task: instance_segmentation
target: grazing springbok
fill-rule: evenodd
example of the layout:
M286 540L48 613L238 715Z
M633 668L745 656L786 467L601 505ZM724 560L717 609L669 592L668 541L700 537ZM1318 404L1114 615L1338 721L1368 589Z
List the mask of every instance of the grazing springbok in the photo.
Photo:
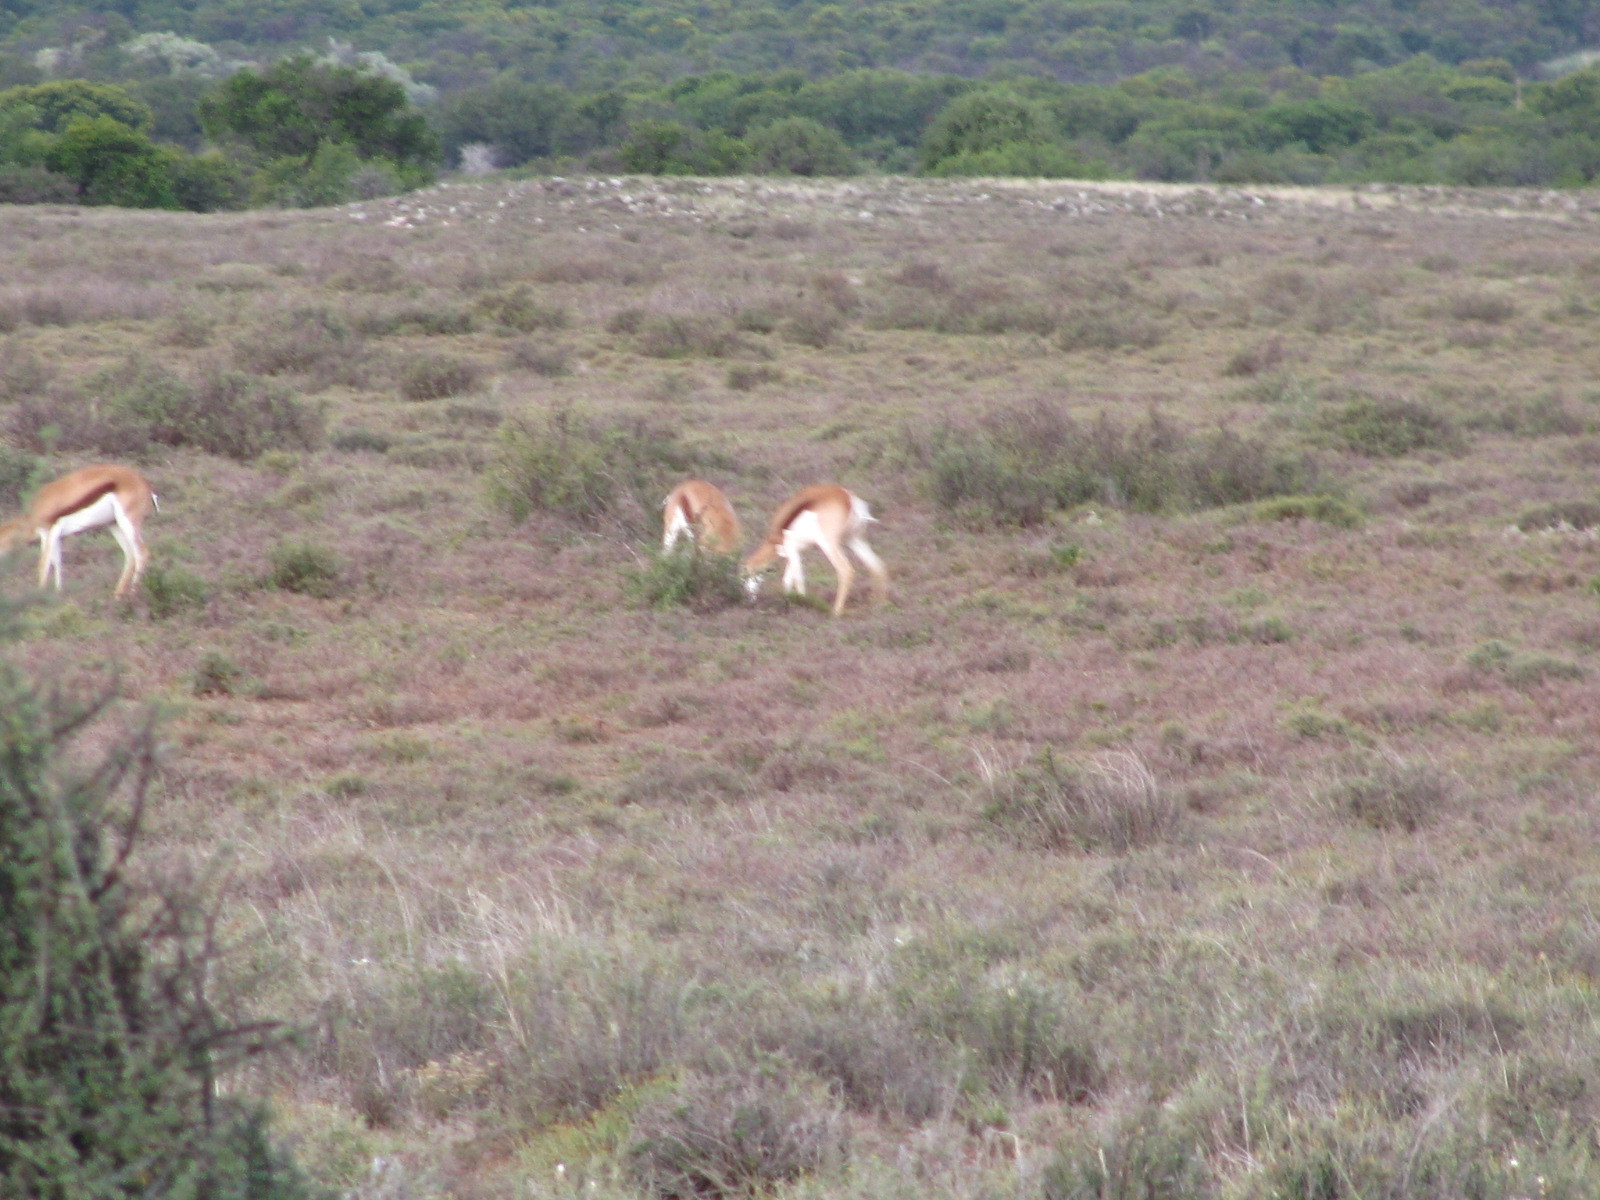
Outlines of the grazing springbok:
M786 561L782 582L785 591L806 594L801 552L812 546L819 548L837 573L837 587L832 611L833 617L841 616L850 592L855 571L844 551L847 546L873 577L875 598L881 603L888 595L888 576L883 564L864 539L866 527L875 522L865 502L841 486L824 484L805 487L778 507L763 541L745 563L747 593L753 599L759 590L761 574L776 557Z
M143 572L149 556L141 536L141 524L157 506L157 499L144 475L131 467L116 464L100 464L77 469L39 489L23 516L0 526L0 555L37 536L41 546L38 585L45 588L53 571L57 591L62 587L62 541L69 535L108 525L125 555L125 566L115 590L115 597L124 597Z
M687 534L692 541L718 553L735 554L744 540L741 525L725 494L713 484L699 479L691 479L676 486L664 502L663 551L671 551L680 536Z

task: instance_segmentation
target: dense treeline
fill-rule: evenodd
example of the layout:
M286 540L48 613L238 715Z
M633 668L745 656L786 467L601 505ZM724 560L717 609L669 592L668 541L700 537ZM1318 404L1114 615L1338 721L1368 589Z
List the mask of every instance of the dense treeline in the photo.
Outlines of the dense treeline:
M1505 59L1485 59L1449 66L1419 55L1399 65L1347 77L1316 77L1295 69L1225 73L1203 80L1180 68L1162 68L1108 86L1068 85L1024 76L997 83L892 71L861 71L811 81L797 71L739 76L724 72L685 78L657 88L578 95L555 87L504 81L444 98L436 114L446 151L471 157L475 143L502 166L586 154L595 164L637 172L695 174L758 172L842 175L861 168L923 173L1304 183L1373 181L1485 184L1584 184L1600 175L1600 68L1585 68L1549 82L1523 85Z
M862 69L889 67L976 78L1005 68L1069 82L1108 83L1164 65L1183 65L1198 73L1295 67L1316 75L1349 75L1426 53L1447 64L1489 56L1503 56L1525 75L1544 60L1600 45L1600 11L1588 0L1115 0L740 0L544 0L533 6L518 0L249 0L94 0L74 5L52 0L10 0L0 8L0 43L28 52L54 46L58 73L75 72L107 32L169 30L255 59L336 37L420 65L423 78L447 91L485 84L503 70L587 92L635 79L665 80L724 68L744 73L796 68L814 78Z
M427 182L438 167L627 171L637 173L846 175L861 171L1260 183L1376 182L1578 186L1600 177L1600 65L1528 83L1510 59L1496 56L1446 63L1426 53L1349 75L1320 75L1292 66L1203 72L1167 65L1107 84L1070 83L1018 72L988 79L872 67L815 77L802 71L714 72L585 89L503 73L485 83L442 93L380 54L292 55L264 68L228 58L209 45L165 33L100 47L84 78L20 82L0 92L0 201L103 203L202 210L265 204L326 204L385 194Z

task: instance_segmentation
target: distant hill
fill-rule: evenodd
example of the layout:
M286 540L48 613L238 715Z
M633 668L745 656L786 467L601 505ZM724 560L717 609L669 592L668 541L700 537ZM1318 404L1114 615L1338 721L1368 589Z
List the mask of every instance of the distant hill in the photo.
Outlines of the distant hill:
M1020 72L1071 82L1108 82L1163 65L1182 65L1199 74L1293 66L1315 75L1350 74L1425 53L1445 63L1500 57L1531 78L1541 63L1600 45L1600 8L1586 0L1117 0L776 0L544 0L119 0L73 6L41 0L7 0L0 8L0 40L17 55L93 42L96 28L114 33L168 31L211 44L227 54L263 56L294 47L323 48L330 37L408 64L417 77L449 91L480 84L501 73L584 88L712 70L765 71L794 68L814 78L868 66L973 77Z

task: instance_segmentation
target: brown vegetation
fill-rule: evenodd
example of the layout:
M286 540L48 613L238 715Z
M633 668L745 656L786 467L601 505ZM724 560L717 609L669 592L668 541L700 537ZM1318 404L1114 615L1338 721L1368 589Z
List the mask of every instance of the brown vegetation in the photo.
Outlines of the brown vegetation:
M627 181L634 207L599 179L474 185L332 211L224 216L0 209L0 491L8 500L115 442L162 496L146 530L153 561L135 616L111 607L115 545L85 534L63 599L35 607L15 655L48 677L114 658L128 691L171 712L149 853L177 862L224 859L233 888L222 926L260 1013L303 1023L302 1047L241 1081L272 1093L281 1130L319 1179L351 1196L1152 1197L1487 1197L1595 1195L1600 897L1600 563L1593 221L1537 194L1282 193L946 182ZM732 602L733 569L716 558L654 559L666 489L699 469L723 485L750 529L796 486L835 479L870 502L897 596L887 607ZM12 559L0 588L26 593L31 572Z

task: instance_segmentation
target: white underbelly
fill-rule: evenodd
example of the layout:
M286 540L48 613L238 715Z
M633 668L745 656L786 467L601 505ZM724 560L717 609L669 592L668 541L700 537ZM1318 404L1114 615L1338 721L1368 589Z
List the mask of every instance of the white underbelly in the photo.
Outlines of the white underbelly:
M111 524L118 520L120 504L114 493L108 493L90 505L60 518L54 525L63 536Z

